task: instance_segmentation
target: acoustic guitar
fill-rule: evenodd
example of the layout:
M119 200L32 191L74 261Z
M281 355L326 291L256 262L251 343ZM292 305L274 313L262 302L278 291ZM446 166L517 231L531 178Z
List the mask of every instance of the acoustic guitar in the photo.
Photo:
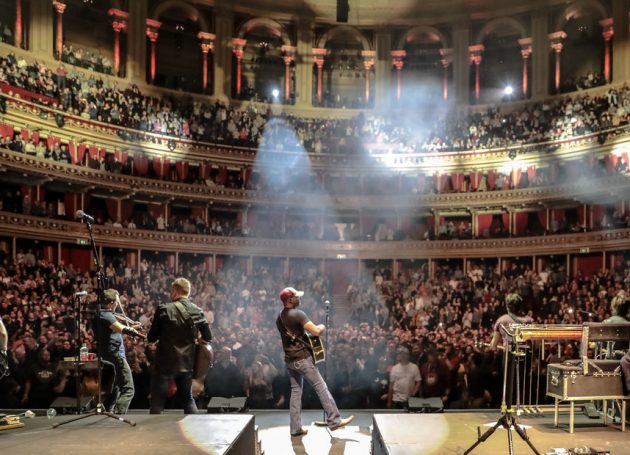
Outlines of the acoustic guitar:
M200 397L204 390L204 383L207 373L213 362L214 353L211 345L201 340L197 340L195 348L195 360L192 383L192 393L194 398Z
M320 337L305 333L303 339L304 343L311 353L313 359L315 364L325 361L325 351L323 343Z

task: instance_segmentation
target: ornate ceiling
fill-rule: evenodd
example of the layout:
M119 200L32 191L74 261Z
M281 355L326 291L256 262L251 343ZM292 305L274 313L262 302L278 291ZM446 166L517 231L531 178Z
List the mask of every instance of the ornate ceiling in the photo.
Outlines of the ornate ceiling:
M452 22L461 20L491 18L500 15L511 15L543 9L551 6L568 3L561 0L511 0L507 2L503 0L348 0L350 10L348 16L350 25L385 25ZM272 15L276 17L286 16L287 19L296 17L313 18L317 21L331 23L336 22L337 0L193 0L194 3L212 6L220 6L253 15Z

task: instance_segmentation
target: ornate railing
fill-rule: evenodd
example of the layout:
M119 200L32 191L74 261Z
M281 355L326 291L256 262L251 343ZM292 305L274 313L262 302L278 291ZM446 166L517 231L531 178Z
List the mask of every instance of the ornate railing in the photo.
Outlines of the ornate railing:
M322 209L322 201L306 193L279 193L211 187L198 184L190 184L131 176L43 159L0 148L0 164L3 168L34 176L50 178L83 186L115 190L130 196L145 194L166 199L181 199L205 203L212 201L231 203L247 203L274 206L294 206ZM357 210L362 209L395 208L403 210L416 210L420 208L436 210L459 208L478 210L490 207L515 207L538 204L542 207L547 203L568 199L595 201L598 195L625 194L630 186L630 174L616 174L609 176L582 180L551 186L488 192L473 192L418 195L364 196L330 196L330 204L339 209Z
M224 237L129 229L94 225L95 238L99 245L107 247L190 253L246 256L293 257L308 257L338 259L378 259L469 258L531 256L563 254L576 254L582 251L596 252L626 250L630 244L630 229L622 229L562 235L519 238L440 241L358 242L310 241L231 237ZM86 228L81 223L0 212L0 236L35 239L70 244L87 240Z

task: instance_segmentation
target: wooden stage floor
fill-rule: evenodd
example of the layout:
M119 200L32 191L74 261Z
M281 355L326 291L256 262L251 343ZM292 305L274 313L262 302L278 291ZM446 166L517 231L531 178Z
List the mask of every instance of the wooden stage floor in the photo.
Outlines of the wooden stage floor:
M44 417L24 420L25 428L0 432L0 454L15 455L69 455L132 454L136 455L177 454L229 454L229 443L243 428L246 415L208 415L186 416L176 413L159 416L132 413L127 416L138 424L134 427L103 417L94 417L54 429L50 424L65 420L66 416L57 416L52 421ZM288 429L289 417L287 411L254 411L255 423L259 428L258 435L265 455L369 455L372 443L373 411L343 411L341 415L355 414L355 420L350 426L330 433L325 428L314 426L312 422L323 419L321 411L304 411L302 424L310 431L302 438L291 438ZM461 412L438 414L398 414L385 411L374 411L385 416L379 418L381 431L394 454L460 454L476 440L477 426L494 421L499 417L499 412ZM568 434L568 426L553 428L552 416L522 418L521 423L530 427L527 431L535 447L543 454L553 448L570 448L585 446L608 451L614 455L630 454L630 435L613 426L603 427L600 421L576 415L576 426L574 435ZM476 449L472 454L507 454L507 437L504 429L498 429L491 438ZM532 453L515 433L515 454ZM561 422L568 422L568 416L561 414Z

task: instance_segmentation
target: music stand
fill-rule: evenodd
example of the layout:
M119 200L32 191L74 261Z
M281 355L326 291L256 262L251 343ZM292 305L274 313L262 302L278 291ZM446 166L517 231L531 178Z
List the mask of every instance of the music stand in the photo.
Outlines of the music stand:
M513 351L511 344L507 339L511 337L505 326L501 325L499 329L504 332L503 336L504 348L504 370L503 393L501 408L502 415L493 426L488 429L485 433L481 434L478 426L478 440L463 453L466 455L473 451L476 447L487 440L500 427L507 429L508 439L508 447L509 455L514 455L513 445L512 427L519 436L531 449L537 455L541 455L529 438L524 428L519 425L517 419L517 409L513 409L513 402L514 380L516 373L518 359L516 357L524 355L519 349L518 344L514 342Z
M95 416L105 416L125 423L131 426L136 426L135 422L116 415L106 410L102 402L102 367L103 363L101 354L100 331L100 321L96 324L97 356L97 388L96 405L94 410L86 414L53 425L54 428L73 422ZM105 289L105 280L102 267L101 259L99 255L93 235L92 226L93 220L85 216L83 220L87 227L91 245L93 250L93 256L96 269L97 285L97 302L98 308L96 311L96 318L100 319L100 314L102 311L103 293Z

